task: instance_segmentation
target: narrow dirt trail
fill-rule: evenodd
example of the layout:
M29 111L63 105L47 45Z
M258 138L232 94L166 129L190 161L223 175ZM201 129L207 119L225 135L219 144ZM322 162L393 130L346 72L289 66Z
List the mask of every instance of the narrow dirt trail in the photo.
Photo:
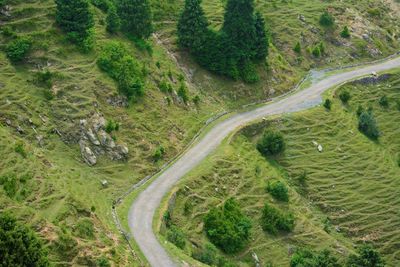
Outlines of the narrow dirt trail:
M384 71L400 67L400 57L377 63L333 75L316 82L305 89L268 103L251 111L236 114L217 124L204 136L199 140L174 163L157 177L146 189L142 191L131 206L128 219L130 229L136 242L152 267L172 267L180 265L177 259L172 259L167 253L157 239L152 227L155 212L159 206L162 199L175 184L191 170L197 166L205 157L215 150L228 135L243 125L259 119L273 115L296 112L314 107L322 102L322 95L326 90L350 80L376 72Z

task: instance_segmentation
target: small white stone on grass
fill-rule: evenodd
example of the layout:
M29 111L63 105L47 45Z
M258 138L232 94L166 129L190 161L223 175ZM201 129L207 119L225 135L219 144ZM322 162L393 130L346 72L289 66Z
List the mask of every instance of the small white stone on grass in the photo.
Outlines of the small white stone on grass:
M318 151L321 152L323 151L323 149L322 145L318 145Z

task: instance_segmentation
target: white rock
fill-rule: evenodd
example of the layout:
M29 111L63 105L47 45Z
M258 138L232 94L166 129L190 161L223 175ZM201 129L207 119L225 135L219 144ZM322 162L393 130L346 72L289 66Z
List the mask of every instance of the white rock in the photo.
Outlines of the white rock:
M321 152L323 151L323 149L322 145L318 145L318 151Z

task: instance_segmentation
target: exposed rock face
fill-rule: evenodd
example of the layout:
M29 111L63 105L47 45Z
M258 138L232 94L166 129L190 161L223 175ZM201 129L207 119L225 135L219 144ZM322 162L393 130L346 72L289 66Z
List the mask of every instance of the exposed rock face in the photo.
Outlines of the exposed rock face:
M87 119L83 119L79 121L80 132L80 136L79 143L82 157L87 164L91 166L95 165L97 162L97 157L101 155L106 155L112 160L126 160L129 154L129 150L127 146L122 144L116 144L113 138L105 131L106 121L104 117L100 114L96 113L91 118Z
M388 80L391 76L391 74L383 74L379 76L374 75L369 77L362 78L353 82L353 84L360 84L364 85L375 84L384 81Z
M81 140L79 143L81 151L81 154L84 161L90 166L92 166L96 164L97 162L97 158L88 145L85 141Z

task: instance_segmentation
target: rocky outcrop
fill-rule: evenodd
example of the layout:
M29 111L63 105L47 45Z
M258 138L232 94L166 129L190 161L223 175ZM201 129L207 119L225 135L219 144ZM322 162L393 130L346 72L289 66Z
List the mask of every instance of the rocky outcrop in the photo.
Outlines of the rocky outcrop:
M100 114L96 113L91 118L87 119L83 119L79 121L80 137L79 142L81 153L83 159L88 165L92 166L97 163L97 158L101 155L108 156L112 160L125 160L128 158L129 150L127 146L123 144L116 144L116 143L111 135L105 131L106 121L104 117Z

